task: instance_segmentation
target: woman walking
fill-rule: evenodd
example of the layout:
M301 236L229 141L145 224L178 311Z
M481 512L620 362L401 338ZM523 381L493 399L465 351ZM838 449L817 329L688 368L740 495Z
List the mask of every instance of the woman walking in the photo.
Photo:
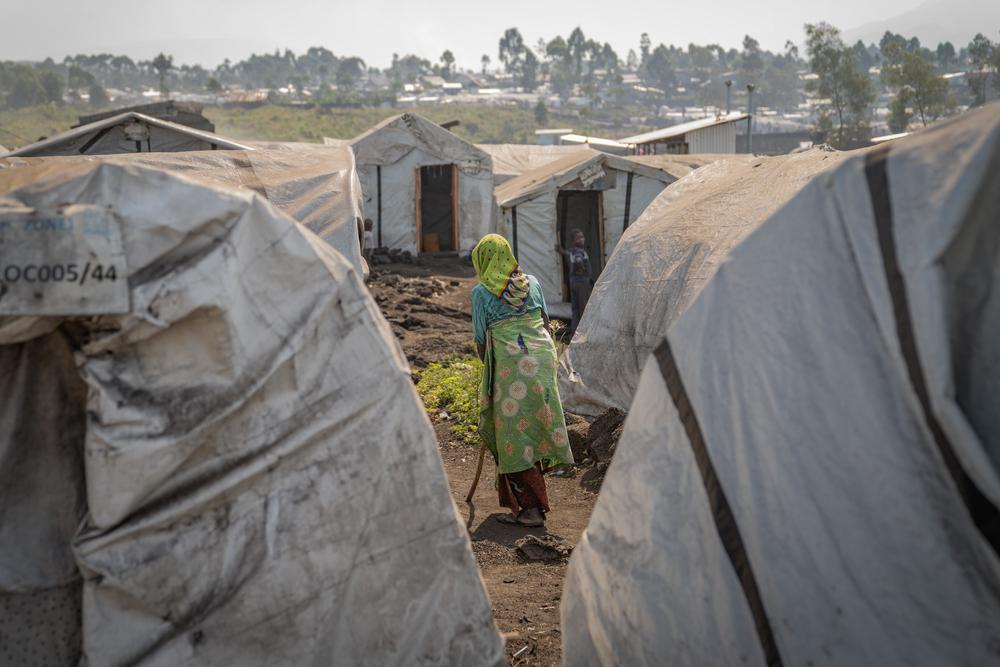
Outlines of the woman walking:
M472 251L472 260L480 283L472 291L473 330L479 355L484 363L480 392L479 433L497 464L500 505L511 509L512 515L501 520L526 526L542 526L549 508L543 473L556 465L573 462L556 382L557 356L548 327L549 321L541 288L537 280L521 271L506 239L495 233L483 238Z

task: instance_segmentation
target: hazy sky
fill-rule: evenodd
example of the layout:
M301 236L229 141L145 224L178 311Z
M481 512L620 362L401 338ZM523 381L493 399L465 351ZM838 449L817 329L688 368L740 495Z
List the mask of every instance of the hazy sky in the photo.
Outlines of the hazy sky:
M788 38L801 44L803 23L826 20L845 30L919 6L921 0L774 0L751 2L744 0L576 0L568 3L545 0L363 0L348 2L337 0L164 0L160 2L125 0L0 0L0 59L58 59L73 53L114 52L145 59L162 50L173 54L178 64L199 62L212 67L227 56L235 61L253 52L287 47L298 53L313 45L323 45L338 55L359 55L372 66L386 67L393 53L413 53L436 61L445 47L451 48L460 65L477 67L484 52L496 61L497 41L506 27L517 26L531 46L541 37L565 36L578 24L589 37L610 42L622 57L637 46L640 34L647 31L655 43L679 44L716 42L737 47L746 32L757 38L765 48L780 49Z

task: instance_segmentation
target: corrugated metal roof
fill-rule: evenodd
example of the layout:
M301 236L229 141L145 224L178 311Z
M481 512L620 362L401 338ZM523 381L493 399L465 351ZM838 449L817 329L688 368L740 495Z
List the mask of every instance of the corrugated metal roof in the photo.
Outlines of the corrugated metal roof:
M560 136L560 141L575 144L600 146L624 150L628 150L631 146L611 139L575 134L567 134Z
M749 114L741 113L732 113L728 115L714 116L700 119L630 137L624 138L618 141L625 144L641 144L662 141L672 138L682 136L690 132L728 123L738 122L749 118Z
M908 136L911 132L904 132L900 133L878 136L870 138L871 143L876 144L892 141Z

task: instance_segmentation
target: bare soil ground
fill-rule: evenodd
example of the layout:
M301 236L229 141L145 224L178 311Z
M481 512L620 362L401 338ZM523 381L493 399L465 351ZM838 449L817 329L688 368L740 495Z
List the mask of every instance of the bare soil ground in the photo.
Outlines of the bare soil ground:
M552 563L527 561L517 553L515 542L526 535L555 535L574 547L590 517L597 494L581 487L579 478L546 477L551 511L545 528L531 529L499 523L495 518L508 511L499 507L494 482L497 476L491 457L487 455L475 498L469 536L493 605L494 618L506 641L506 655L513 665L558 665L561 661L561 635L559 607L566 570L566 560ZM469 294L476 281L471 265L456 259L375 267L370 288L413 366L418 369L432 362L445 360L457 354L473 353ZM464 444L451 434L449 424L432 419L452 494L464 520L469 521L470 508L464 501L475 473L479 448Z

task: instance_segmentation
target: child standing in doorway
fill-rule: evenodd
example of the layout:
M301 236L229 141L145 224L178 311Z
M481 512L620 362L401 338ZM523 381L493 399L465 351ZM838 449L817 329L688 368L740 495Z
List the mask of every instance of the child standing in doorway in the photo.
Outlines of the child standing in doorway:
M586 250L586 237L580 229L574 229L571 233L572 246L568 249L564 249L557 243L555 247L556 251L562 255L569 265L569 287L572 312L572 318L569 330L571 335L575 332L591 294L592 287L591 268L589 256Z

